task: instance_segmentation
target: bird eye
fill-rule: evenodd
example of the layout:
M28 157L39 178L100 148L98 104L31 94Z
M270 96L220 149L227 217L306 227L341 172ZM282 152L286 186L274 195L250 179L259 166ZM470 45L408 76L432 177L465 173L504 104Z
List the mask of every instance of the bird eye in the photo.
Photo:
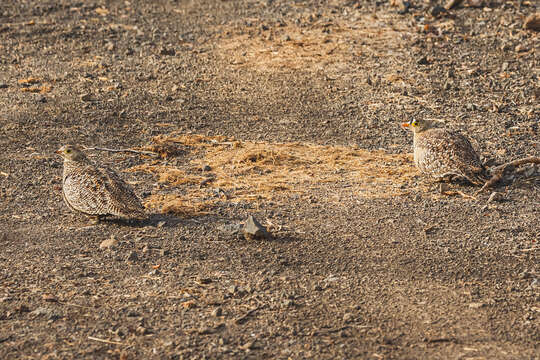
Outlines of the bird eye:
M67 149L66 152L67 153L71 153L71 149Z

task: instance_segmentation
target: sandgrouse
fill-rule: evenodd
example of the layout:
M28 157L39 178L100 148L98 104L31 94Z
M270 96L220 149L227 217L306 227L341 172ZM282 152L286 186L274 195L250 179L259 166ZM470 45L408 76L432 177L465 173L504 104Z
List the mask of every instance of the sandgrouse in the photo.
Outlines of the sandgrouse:
M404 127L408 127L414 134L413 146L414 150L414 162L421 172L438 180L452 180L456 178L466 179L471 183L477 185L483 185L488 178L486 170L482 164L478 155L467 138L459 133L441 128L435 128L433 122L429 120L418 120L414 119L401 125Z
M118 216L124 218L142 218L146 212L139 199L135 194L131 187L122 180L115 171L104 166L96 164L85 156L79 147L72 145L65 145L55 152L64 158L63 172L63 199L70 209L77 211L92 217L96 222L109 215Z

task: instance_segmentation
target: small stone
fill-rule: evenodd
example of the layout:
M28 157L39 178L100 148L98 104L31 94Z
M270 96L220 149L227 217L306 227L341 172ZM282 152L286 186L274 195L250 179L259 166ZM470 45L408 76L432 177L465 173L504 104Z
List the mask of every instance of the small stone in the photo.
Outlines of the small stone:
M282 36L281 40L284 41L290 41L291 39L292 38L288 35L286 34Z
M488 204L492 202L498 202L503 200L504 198L503 194L498 192L492 192L492 193L489 197L487 202Z
M84 94L80 96L81 101L88 102L94 101L94 99L92 95L90 94Z
M480 302L478 303L470 303L468 306L469 308L474 309L478 309L484 307L485 305L485 304Z
M449 185L446 183L440 183L439 186L439 194L445 194L447 193L449 189Z
M173 56L176 54L175 50L173 49L167 49L166 47L162 47L160 51L160 55Z
M54 295L48 294L44 294L42 297L43 300L49 302L57 302L58 300Z
M177 85L173 85L171 89L172 92L177 92L179 88Z
M525 20L524 24L524 28L527 29L536 31L540 31L540 13L537 12L537 13L529 15Z
M232 285L228 287L227 291L231 294L233 294L237 292L238 291L238 287L236 285Z
M126 261L134 261L138 260L138 256L136 252L135 251L131 251L128 256L127 255Z
M205 326L204 326L198 330L198 333L201 335L207 335L212 333L213 331L213 329L209 327Z
M207 172L212 170L212 168L208 165L204 165L202 169L202 171L203 171Z
M407 13L410 7L410 2L408 1L399 1L399 5L398 3L399 9L398 14L402 15Z
M508 62L504 62L501 67L502 72L503 71L506 71L508 69L509 65L509 63Z
M283 305L286 307L290 307L295 305L295 302L293 300L289 299L285 299L283 302Z
M428 65L430 64L426 56L424 56L420 57L417 61L417 64L420 65Z
M479 8L484 6L484 0L468 0L467 2L467 6L470 7Z
M447 9L439 5L437 5L432 8L431 13L432 16L435 17L439 16L439 15L447 12Z
M250 341L238 347L241 349L244 350L250 350L254 349L255 343L255 341Z
M269 30L269 27L267 25L263 24L261 26L261 30L265 31Z
M115 237L113 236L111 236L111 238L105 240L100 243L99 248L103 250L104 249L108 249L116 245L117 243L117 241Z
M351 313L345 313L343 317L343 321L344 323L348 323L352 321L354 319L354 315Z
M215 308L212 312L211 315L215 317L219 317L222 316L223 311L221 307L219 307Z
M111 51L113 51L115 47L115 44L111 42L108 42L105 46L106 50Z
M243 230L244 236L247 240L260 239L269 239L270 235L265 227L260 224L253 216L249 216L246 222L245 222Z
M142 326L138 326L136 329L136 333L140 335L144 335L149 333L149 330L145 328Z
M515 48L514 51L517 52L523 52L528 51L527 47L526 46L522 44L518 44Z
M197 280L198 283L201 284L205 284L203 285L209 284L213 281L211 280L213 279L207 278L198 277Z
M170 251L166 249L161 249L159 252L160 256L164 256L169 255Z
M474 111L476 108L475 104L469 103L465 105L466 110L470 111Z
M39 307L31 312L30 314L37 316L46 315L48 316L49 315L52 313L51 309L50 309L43 307Z
M445 9L448 10L452 9L454 7L458 6L464 0L450 0L446 2L444 6Z
M166 225L166 221L160 221L159 223L158 221L157 228L160 228Z

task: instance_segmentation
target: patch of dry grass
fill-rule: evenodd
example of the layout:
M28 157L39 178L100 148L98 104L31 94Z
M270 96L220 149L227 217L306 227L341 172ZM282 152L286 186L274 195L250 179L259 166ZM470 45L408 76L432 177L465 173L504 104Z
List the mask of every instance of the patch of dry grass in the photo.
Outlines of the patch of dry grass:
M378 14L373 13L360 15L352 19L329 19L325 17L319 18L311 14L300 20L300 24L279 24L275 26L269 25L267 31L261 31L261 26L255 18L252 25L223 26L222 31L223 35L218 44L218 50L232 65L252 68L263 71L274 71L278 69L290 69L311 71L322 70L328 71L328 66L332 67L354 63L354 59L365 55L377 57L395 56L395 51L404 47L402 36L410 36L411 29L403 19L392 14Z
M294 195L305 197L318 190L340 191L345 190L359 197L382 198L404 194L400 186L417 173L409 154L389 154L382 151L372 152L353 147L316 145L305 143L273 143L241 141L220 136L210 137L199 135L157 136L144 150L161 149L163 159L131 168L131 171L142 171L154 174L159 182L173 189L173 193L152 195L147 201L147 206L159 209L164 212L172 212L182 214L197 214L208 212L219 199L234 202L286 201ZM167 165L163 163L176 155L179 148L187 149L192 160L180 166ZM199 170L205 166L210 166L210 171L204 173ZM209 198L209 189L219 196Z

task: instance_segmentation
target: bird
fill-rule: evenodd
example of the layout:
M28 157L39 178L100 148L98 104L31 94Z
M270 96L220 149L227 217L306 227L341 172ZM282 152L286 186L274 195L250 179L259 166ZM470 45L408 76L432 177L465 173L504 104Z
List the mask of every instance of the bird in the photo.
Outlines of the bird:
M474 185L484 185L489 178L488 172L482 163L479 156L467 138L458 132L436 127L433 121L425 119L413 119L408 122L402 123L403 127L408 128L413 132L414 136L413 142L414 156L414 161L419 170L424 174L436 179L438 181L444 181L458 179L464 179Z
M142 218L145 214L145 209L131 187L113 170L105 166L95 163L85 155L79 146L67 144L61 147L55 152L63 158L63 169L62 192L64 201L71 210L90 216L96 223L110 215L125 218Z

